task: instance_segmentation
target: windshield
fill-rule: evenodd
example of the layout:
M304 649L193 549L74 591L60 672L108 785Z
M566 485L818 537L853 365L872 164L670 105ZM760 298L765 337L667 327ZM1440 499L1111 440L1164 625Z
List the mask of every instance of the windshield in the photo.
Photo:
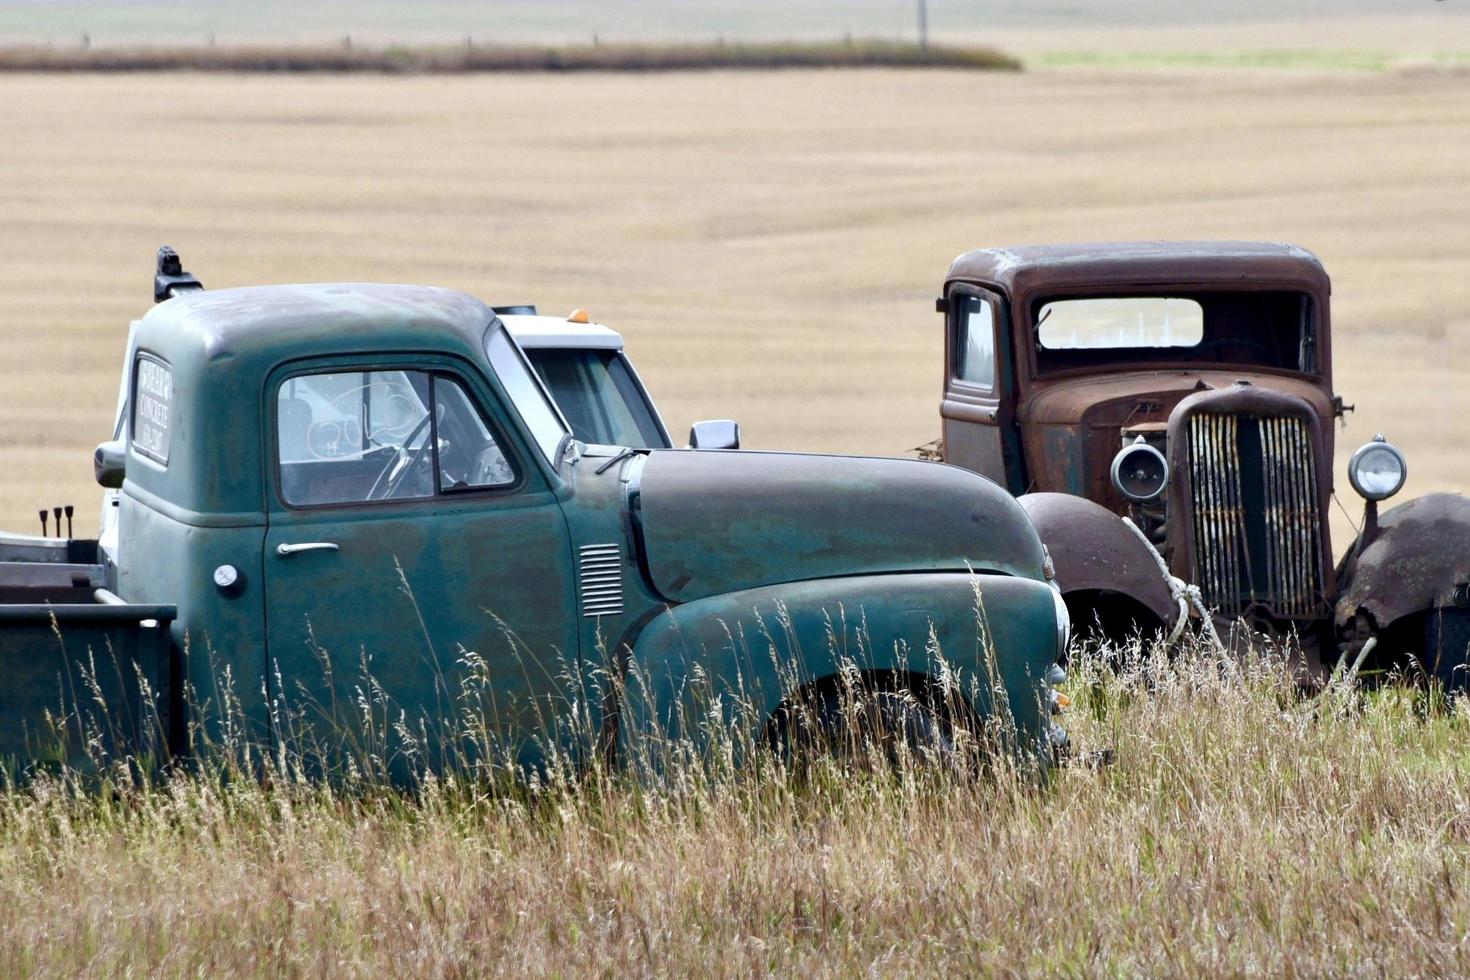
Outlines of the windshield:
M670 444L658 422L644 390L621 353L613 350L534 348L527 351L527 356L548 387L556 403L572 427L574 435L583 442L636 448L669 448Z
M1038 300L1032 307L1032 327L1039 374L1071 369L1146 364L1181 363L1206 366L1214 364L1266 367L1311 373L1317 372L1315 330L1309 296L1289 291L1250 290L1242 291L1163 295L1062 297Z
M561 415L557 411L523 357L520 350L503 327L498 325L490 333L486 341L486 350L491 366L546 459L555 467L561 442L569 433Z
M1193 300L1157 297L1129 297L1067 300L1044 304L1038 316L1037 332L1040 345L1048 349L1190 347L1198 345L1203 337L1203 310L1199 303Z

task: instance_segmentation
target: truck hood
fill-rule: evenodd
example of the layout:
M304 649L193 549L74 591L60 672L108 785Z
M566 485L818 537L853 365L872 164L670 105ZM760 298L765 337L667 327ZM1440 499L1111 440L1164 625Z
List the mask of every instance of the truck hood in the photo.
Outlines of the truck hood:
M633 500L649 577L661 596L681 603L720 593L794 581L878 573L972 570L1042 579L1043 551L1034 528L1016 501L990 480L959 468L913 460L770 453L665 450L652 452L643 466Z
M1024 423L1075 425L1081 422L1099 424L1148 421L1151 417L1163 422L1176 403L1196 390L1227 389L1240 379L1247 379L1261 387L1300 397L1324 414L1330 411L1329 397L1320 383L1306 377L1264 372L1248 367L1198 370L1123 370L1036 383L1034 394L1019 408L1019 419Z

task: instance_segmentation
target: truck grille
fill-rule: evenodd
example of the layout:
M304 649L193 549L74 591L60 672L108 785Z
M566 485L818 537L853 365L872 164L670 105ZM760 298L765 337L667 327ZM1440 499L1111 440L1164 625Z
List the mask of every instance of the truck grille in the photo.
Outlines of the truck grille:
M589 617L620 614L623 610L623 598L620 550L617 544L596 544L582 546L579 550L580 596L583 615Z
M1317 615L1322 587L1320 516L1313 445L1308 421L1293 417L1259 418L1253 416L1200 412L1189 418L1187 431L1193 517L1194 577L1207 605L1228 616L1240 615L1252 604L1266 607L1272 614L1289 618Z

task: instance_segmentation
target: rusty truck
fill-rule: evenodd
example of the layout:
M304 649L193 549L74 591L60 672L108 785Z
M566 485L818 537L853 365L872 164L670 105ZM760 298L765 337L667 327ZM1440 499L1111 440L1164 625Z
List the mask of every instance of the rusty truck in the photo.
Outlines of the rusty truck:
M1408 478L1405 454L1379 434L1355 451L1347 467L1348 482L1364 503L1360 531L1336 562L1327 519L1337 491L1333 469L1335 429L1349 407L1333 387L1330 279L1317 256L1294 245L1240 242L1139 242L981 248L954 259L936 306L946 322L941 451L943 460L988 476L1020 498L1050 552L1075 624L1117 639L1139 630L1180 629L1191 615L1226 637L1295 637L1306 678L1317 678L1347 655L1354 664L1385 669L1412 662L1456 689L1466 688L1466 649L1470 642L1470 503L1462 495L1434 493L1379 512Z

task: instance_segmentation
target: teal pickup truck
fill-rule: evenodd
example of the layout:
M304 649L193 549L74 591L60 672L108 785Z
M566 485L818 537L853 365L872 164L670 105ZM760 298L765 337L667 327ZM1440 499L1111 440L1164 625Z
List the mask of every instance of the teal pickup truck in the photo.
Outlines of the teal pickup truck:
M627 753L639 734L696 746L722 728L739 729L745 745L779 738L798 701L842 715L832 696L844 675L907 706L899 727L930 732L950 724L954 691L981 718L1008 710L1021 745L1040 756L1066 738L1052 718L1069 624L1037 533L1015 500L989 480L953 467L910 460L611 446L579 441L499 314L466 294L423 286L335 284L204 290L163 251L153 308L130 330L115 437L96 450L97 481L109 489L102 541L0 534L0 757L8 766L78 761L88 738L108 752L180 755L235 738L275 747L311 726L350 743L352 723L377 716L382 752L404 764L445 759L464 737L469 708L521 767L598 752Z

